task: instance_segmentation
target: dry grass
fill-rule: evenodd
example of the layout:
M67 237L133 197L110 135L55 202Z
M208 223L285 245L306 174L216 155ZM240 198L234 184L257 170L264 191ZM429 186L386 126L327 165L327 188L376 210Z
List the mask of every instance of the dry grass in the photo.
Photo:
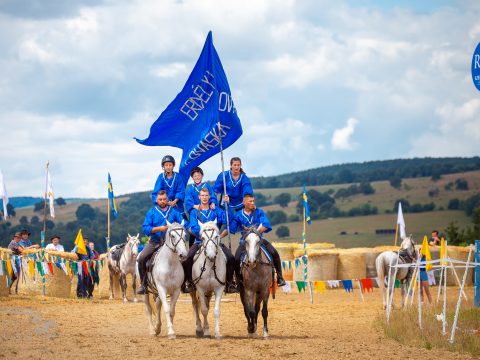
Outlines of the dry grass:
M450 332L453 322L456 302L451 299L447 307L447 334L442 336L442 322L436 319L436 315L441 313L441 307L436 308L432 306L423 307L422 312L422 330L418 325L418 310L416 306L403 310L395 310L391 313L390 324L386 325L384 313L377 318L377 324L385 333L389 337L405 345L421 347L428 350L435 349L444 349L455 352L465 353L469 353L475 357L480 357L480 309L476 308L472 308L466 305L464 309L461 308L457 325L457 330L455 334L455 342L451 345L448 340L450 337Z

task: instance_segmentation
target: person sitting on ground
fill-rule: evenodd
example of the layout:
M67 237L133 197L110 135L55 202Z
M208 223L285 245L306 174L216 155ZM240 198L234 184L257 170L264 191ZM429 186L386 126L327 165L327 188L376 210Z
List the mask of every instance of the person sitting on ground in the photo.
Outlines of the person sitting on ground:
M24 249L24 247L20 245L21 239L21 232L16 232L8 246L8 249L12 251L12 254L17 256L21 254ZM13 285L13 284L18 278L14 271L12 274L11 281L9 287L9 294L11 294L11 289ZM15 262L17 273L20 271L20 265L16 260ZM18 291L18 281L15 290L16 288L16 294Z
M29 238L29 237L31 234L28 230L24 229L20 231L21 237L20 245L25 249L31 249L38 248L41 247L37 244L32 244Z
M61 237L58 235L54 235L50 238L51 242L51 243L46 246L45 249L47 250L51 250L64 252L65 251L63 245L59 244Z
M182 264L185 272L185 282L182 290L187 293L193 291L194 286L192 280L192 268L195 255L202 245L202 240L200 236L200 227L199 222L204 223L211 221L215 221L219 229L221 229L222 225L226 225L226 217L225 213L222 209L216 208L212 209L210 201L210 193L208 188L204 187L199 192L200 205L196 208L193 208L190 214L190 229L195 236L195 240L188 253L187 258ZM227 260L226 269L226 293L236 293L236 288L233 283L233 279L235 264L235 259L230 250L222 243L219 243ZM229 234L228 233L227 229L224 229L219 236L222 238Z
M160 190L156 196L156 205L147 212L143 225L143 231L146 236L150 236L150 240L138 256L137 261L138 269L140 277L140 286L136 294L144 295L147 291L146 286L146 274L147 270L146 266L148 261L157 249L163 245L165 234L168 229L167 222L172 223L180 223L184 220L180 212L170 205L166 190ZM184 227L187 228L188 224Z
M78 271L77 296L79 298L90 298L89 294L88 289L91 288L91 284L93 281L91 274L85 274L82 267L82 271ZM94 255L88 244L89 244L88 237L84 236L83 239L86 251L87 254L80 254L78 245L73 248L72 252L76 253L79 261L80 261L79 266L82 266L81 262L86 261L88 262L93 259Z
M159 175L154 186L154 188L151 194L152 201L155 205L156 203L157 194L162 190L166 191L167 196L169 200L168 205L174 208L183 215L184 211L183 203L185 195L185 186L184 182L177 172L173 171L175 164L175 160L170 154L163 157L161 162L164 172Z
M439 238L439 234L437 230L433 230L432 232L432 236L429 242L429 245L432 246L440 246L441 244L441 239Z
M244 208L240 211L236 213L230 225L230 232L234 235L237 231L241 231L242 235L239 246L235 255L235 260L236 264L235 269L238 278L241 282L241 258L245 252L246 249L243 237L243 227L255 226L262 235L262 244L266 249L272 258L273 264L277 274L277 284L282 287L286 284L282 274L282 270L280 257L276 249L263 237L263 233L270 232L272 229L268 219L264 211L256 207L254 196L251 194L245 194L243 201Z
M230 210L239 211L244 207L243 202L243 197L247 194L254 194L250 180L241 167L242 163L240 157L233 157L230 161L231 170L219 174L213 188L215 194L223 194L223 203L227 203ZM225 176L226 195L224 193L224 184L223 177Z

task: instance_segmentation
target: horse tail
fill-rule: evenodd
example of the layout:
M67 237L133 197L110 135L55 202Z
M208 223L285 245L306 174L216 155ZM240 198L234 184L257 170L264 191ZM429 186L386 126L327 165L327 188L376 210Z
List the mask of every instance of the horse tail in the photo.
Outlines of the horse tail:
M384 285L385 277L385 268L383 262L384 262L382 254L378 255L375 262L376 268L378 281L378 285L380 289L383 289Z

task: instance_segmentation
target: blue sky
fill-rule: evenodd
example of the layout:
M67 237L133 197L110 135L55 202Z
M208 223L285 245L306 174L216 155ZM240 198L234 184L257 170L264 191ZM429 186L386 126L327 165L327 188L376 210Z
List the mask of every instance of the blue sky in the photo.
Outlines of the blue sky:
M214 43L222 61L245 133L225 154L226 158L239 155L249 176L271 175L339 163L423 156L471 156L479 154L480 130L480 94L472 84L470 70L472 53L480 39L480 3L476 1L248 1L96 1L71 1L0 1L0 132L2 139L0 162L9 196L41 196L44 188L44 165L50 159L55 197L105 197L107 170L111 173L116 194L122 194L151 189L161 168L159 159L168 152L180 159L179 149L140 146L132 137L146 138L152 123L181 89L197 59L208 31L212 29ZM214 179L220 171L220 159L217 155L204 164L207 179Z

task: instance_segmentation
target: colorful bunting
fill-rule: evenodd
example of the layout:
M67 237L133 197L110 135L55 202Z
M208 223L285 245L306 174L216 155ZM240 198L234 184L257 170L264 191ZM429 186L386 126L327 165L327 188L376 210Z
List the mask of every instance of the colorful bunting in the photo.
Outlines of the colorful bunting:
M325 281L315 281L314 283L315 291L318 293L323 293L327 290L326 289Z
M353 285L352 280L341 280L343 286L346 292L352 292L353 294Z
M373 292L373 286L372 279L370 278L363 278L365 279L360 279L361 285L361 290L363 293L368 292Z
M299 293L302 293L300 292L305 291L306 282L302 281L296 281L296 283Z

